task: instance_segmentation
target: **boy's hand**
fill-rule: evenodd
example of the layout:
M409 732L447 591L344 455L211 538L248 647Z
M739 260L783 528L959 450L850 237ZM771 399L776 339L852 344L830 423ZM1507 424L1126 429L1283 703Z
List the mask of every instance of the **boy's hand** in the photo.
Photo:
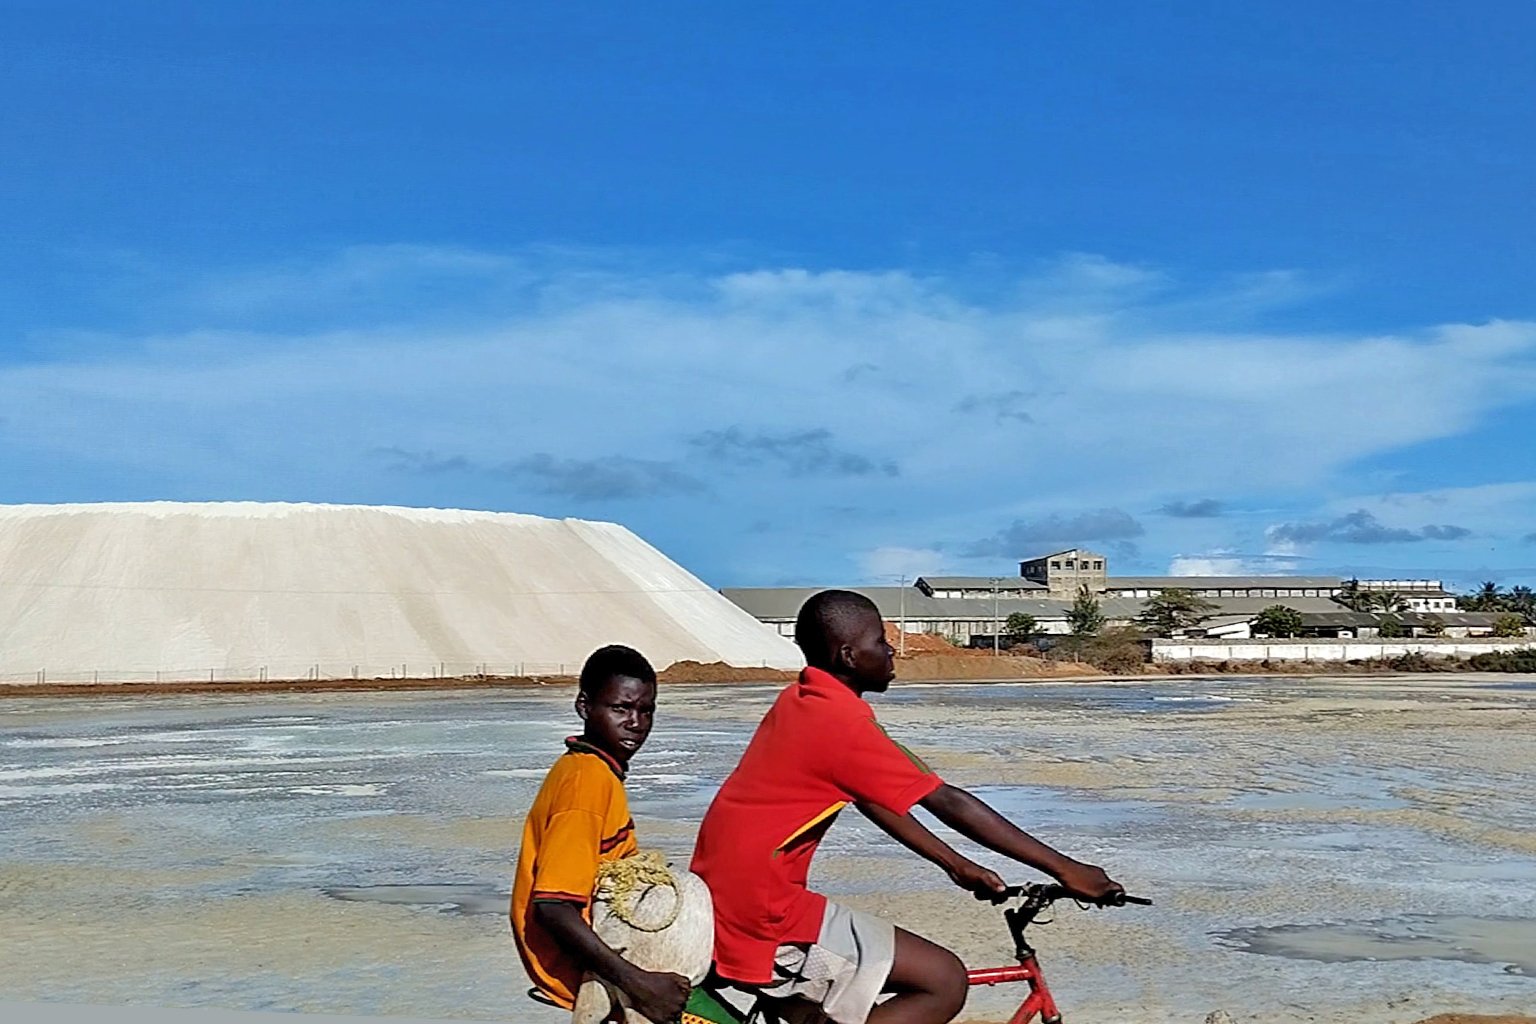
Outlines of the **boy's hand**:
M972 893L979 900L993 899L1005 891L1007 887L1003 879L994 872L968 859L961 858L958 863L948 869L947 873L953 882L961 888Z
M688 1000L691 986L687 978L676 974L643 971L636 968L631 976L625 978L622 987L630 999L632 1007L644 1017L658 1024L668 1024L679 1019Z
M1099 867L1074 861L1070 861L1057 876L1059 882L1076 897L1088 902L1100 903L1124 891L1122 886L1113 880Z

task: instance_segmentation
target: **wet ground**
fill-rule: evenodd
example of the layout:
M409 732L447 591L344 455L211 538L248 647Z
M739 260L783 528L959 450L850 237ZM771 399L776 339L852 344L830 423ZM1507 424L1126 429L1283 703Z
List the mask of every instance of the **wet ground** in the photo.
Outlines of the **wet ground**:
M1404 1021L1443 1010L1536 1008L1536 743L1536 686L1439 677L1427 680L1175 680L1152 683L901 686L876 704L888 729L1034 833L1107 869L1158 905L1103 913L1064 908L1036 941L1058 997L1074 1020L1195 1020L1222 1006L1241 1018L1290 1019L1347 1013L1364 1021ZM526 806L572 723L567 690L7 701L0 718L0 999L552 1022L563 1018L528 1002L504 921L508 873ZM643 842L685 857L698 818L777 688L671 688L657 729L628 783ZM1003 963L1008 945L996 912L968 900L859 819L846 813L822 848L816 878L825 891L952 945L973 965ZM1006 1017L1005 991L980 991L968 1015Z

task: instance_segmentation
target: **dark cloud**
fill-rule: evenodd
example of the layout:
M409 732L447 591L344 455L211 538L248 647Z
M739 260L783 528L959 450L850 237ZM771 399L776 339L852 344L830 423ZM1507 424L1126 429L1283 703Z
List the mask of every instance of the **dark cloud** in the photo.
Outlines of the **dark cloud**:
M1217 518L1224 514L1224 504L1210 497L1193 501L1173 501L1162 506L1157 510L1160 514L1177 518Z
M701 492L705 488L700 481L667 462L638 459L622 456L609 456L591 459L558 458L546 453L539 453L496 468L496 474L526 480L545 493L580 500L615 500Z
M544 452L501 464L482 464L461 456L442 457L432 452L417 452L395 447L374 449L373 455L387 460L386 469L423 476L459 472L516 479L528 482L544 493L580 500L608 500L648 497L699 492L705 488L703 484L671 463L614 456L584 459L557 458Z
M1525 534L1522 540L1525 543L1532 544L1536 544L1536 532Z
M851 383L865 376L878 373L880 368L877 364L866 362L851 365L841 373L842 382Z
M1022 391L1015 390L1005 392L968 395L954 406L954 411L964 414L989 414L1000 420L1011 420L1024 423L1034 423L1033 417L1026 411L1027 395Z
M1112 541L1125 542L1144 533L1143 525L1121 509L1107 508L1066 515L1056 514L1032 521L1018 520L992 536L975 541L964 547L962 554L967 557L1021 557L1038 553L1037 549L1046 546L1064 546L1092 541Z
M470 461L461 456L440 457L434 452L416 452L396 447L375 448L371 453L374 457L386 460L385 468L389 471L422 475L436 475L445 473L471 471L475 468Z
M1361 509L1329 521L1289 523L1280 524L1269 529L1267 535L1271 541L1302 543L1328 542L1354 544L1378 544L1411 543L1426 540L1456 540L1470 535L1471 531L1464 527L1448 524L1429 525L1417 530L1383 525L1371 512Z
M781 466L794 476L860 477L877 475L894 476L900 474L897 465L889 460L877 462L863 455L835 448L830 430L820 429L774 434L763 432L751 433L734 426L721 430L708 431L690 439L690 443L703 457L720 464L737 467L753 467L771 464Z

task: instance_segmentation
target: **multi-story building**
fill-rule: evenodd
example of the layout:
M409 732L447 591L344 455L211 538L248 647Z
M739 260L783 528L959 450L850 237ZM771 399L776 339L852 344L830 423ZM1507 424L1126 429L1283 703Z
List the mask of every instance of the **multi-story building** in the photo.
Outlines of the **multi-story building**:
M854 588L873 599L885 618L914 633L935 633L962 641L995 633L1013 612L1028 614L1043 634L1068 633L1067 612L1083 587L1097 599L1108 624L1123 625L1134 621L1148 600L1174 588L1189 591L1215 605L1211 617L1200 629L1213 635L1246 636L1248 624L1266 607L1280 603L1303 613L1309 635L1372 635L1380 622L1371 611L1345 608L1338 598L1348 590L1398 594L1407 610L1398 623L1411 631L1435 628L1453 636L1490 632L1494 614L1458 612L1455 599L1438 580L1387 579L1346 581L1337 576L1109 576L1105 555L1077 547L1021 561L1018 576L920 576L911 587ZM816 588L733 588L723 591L727 597L788 637L799 606Z

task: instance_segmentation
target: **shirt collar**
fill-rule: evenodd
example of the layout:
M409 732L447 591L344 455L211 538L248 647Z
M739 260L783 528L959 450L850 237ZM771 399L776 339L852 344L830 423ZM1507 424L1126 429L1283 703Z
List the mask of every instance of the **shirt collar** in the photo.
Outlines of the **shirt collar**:
M850 699L867 705L862 697L836 677L821 669L808 666L801 671L799 682L802 687L833 699Z
M621 781L625 780L627 772L625 768L609 754L594 745L589 743L579 736L566 737L565 743L568 753L590 754L599 757L614 773Z

